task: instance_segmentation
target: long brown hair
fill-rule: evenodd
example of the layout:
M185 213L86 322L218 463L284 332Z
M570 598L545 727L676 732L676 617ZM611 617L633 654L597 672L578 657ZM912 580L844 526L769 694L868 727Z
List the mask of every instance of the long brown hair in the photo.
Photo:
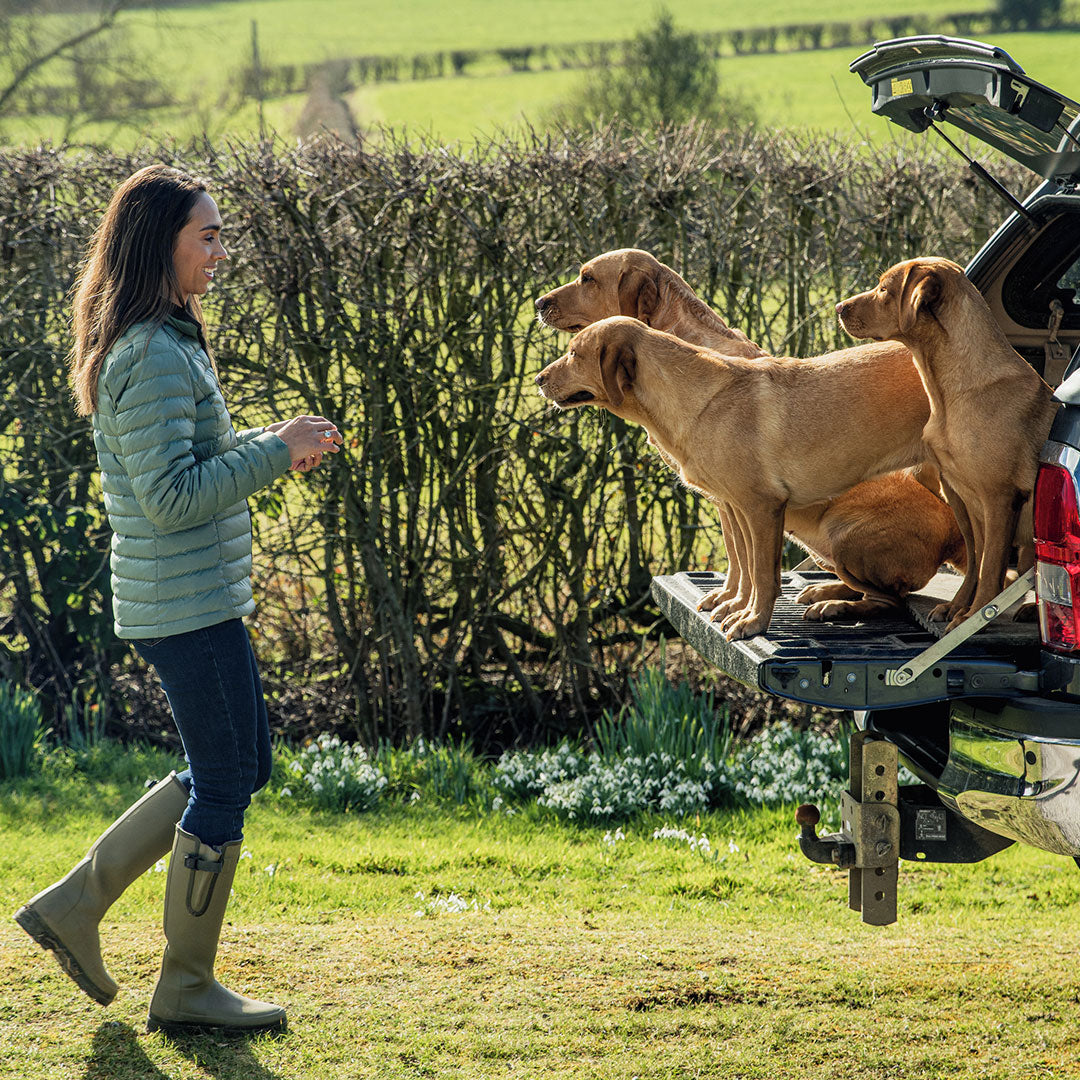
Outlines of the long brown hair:
M92 239L74 287L72 325L74 344L68 357L69 377L78 414L86 417L97 409L97 379L110 348L129 327L143 320L161 326L175 305L172 297L182 295L174 270L173 251L177 235L187 222L198 197L207 190L206 184L176 169L162 165L151 165L136 172L117 188ZM200 338L205 345L205 323L197 295L188 297L188 310L200 326Z

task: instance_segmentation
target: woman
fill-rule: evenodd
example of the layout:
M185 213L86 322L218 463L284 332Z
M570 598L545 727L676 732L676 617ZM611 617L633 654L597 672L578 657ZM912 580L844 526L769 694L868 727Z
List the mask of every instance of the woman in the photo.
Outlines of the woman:
M130 883L172 849L165 891L165 952L149 1015L149 1030L222 1029L252 1031L284 1028L285 1010L229 991L213 978L214 957L241 846L244 810L271 774L271 742L260 678L242 617L252 612L250 522L246 499L291 469L307 472L343 442L335 426L323 417L302 416L262 428L234 432L209 351L200 303L226 253L221 241L221 218L204 184L172 168L151 165L119 186L94 237L75 289L70 377L79 414L91 415L106 508L113 531L111 562L115 628L158 673L182 740L188 768L159 782L102 834L71 872L20 909L15 918L42 947L52 950L76 984L103 1005L118 991L101 958L97 927L104 913Z

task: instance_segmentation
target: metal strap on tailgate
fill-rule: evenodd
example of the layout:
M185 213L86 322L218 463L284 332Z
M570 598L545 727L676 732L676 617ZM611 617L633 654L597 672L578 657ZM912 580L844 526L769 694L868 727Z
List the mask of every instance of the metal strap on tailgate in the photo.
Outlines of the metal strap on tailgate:
M908 685L941 660L961 644L995 619L1020 599L1034 585L1035 571L1033 567L996 596L993 600L900 668L886 670L885 675L886 685L899 687Z

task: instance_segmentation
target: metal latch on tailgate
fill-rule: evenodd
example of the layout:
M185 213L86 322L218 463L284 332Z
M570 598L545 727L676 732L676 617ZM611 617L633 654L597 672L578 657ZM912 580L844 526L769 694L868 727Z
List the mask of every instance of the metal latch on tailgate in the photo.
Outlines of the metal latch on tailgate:
M961 644L995 619L1020 599L1034 585L1035 571L1032 567L978 611L902 667L885 671L885 685L900 687L908 685L936 664Z

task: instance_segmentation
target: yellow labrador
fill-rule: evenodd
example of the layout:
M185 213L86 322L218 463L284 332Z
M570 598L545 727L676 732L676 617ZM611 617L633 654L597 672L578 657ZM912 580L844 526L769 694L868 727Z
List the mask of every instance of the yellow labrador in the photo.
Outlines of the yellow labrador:
M720 626L729 640L753 636L766 630L780 589L780 564L785 512L815 507L873 476L918 464L926 457L922 436L926 398L906 393L904 380L896 378L893 347L879 346L851 350L827 360L734 357L690 344L629 317L615 316L591 325L572 338L567 352L535 377L542 395L562 409L595 404L644 427L687 484L729 507L740 538L734 553L750 586L743 606L727 615Z
M895 339L910 348L930 401L930 415L923 437L940 471L943 488L963 532L968 552L965 578L952 602L935 609L936 618L949 618L953 626L990 601L1003 587L1011 545L1019 546L1021 573L1033 563L1031 503L1039 452L1048 435L1057 406L1051 401L1052 391L1010 345L980 293L958 265L942 258L919 258L899 263L885 271L876 287L836 305L842 326L856 338Z
M840 583L809 586L798 597L808 619L855 619L893 609L904 596L923 587L945 561L962 570L965 556L961 534L949 508L908 472L900 472L858 484L832 499L807 507L787 507L784 530L821 564L840 577ZM653 328L731 356L762 357L769 355L740 331L729 328L722 318L700 299L679 274L643 250L630 248L608 251L585 262L577 278L541 296L535 304L540 322L559 330L577 331L599 320L619 314L635 317ZM746 547L736 516L714 496L709 496L717 507L729 553L729 572L724 586L704 598L700 606L720 619L746 606L750 582L740 574L738 552ZM899 393L923 400L924 419L930 415L919 375L906 348L899 346L879 355ZM825 355L822 360L858 355L856 349ZM936 474L930 468L928 481L936 485Z

